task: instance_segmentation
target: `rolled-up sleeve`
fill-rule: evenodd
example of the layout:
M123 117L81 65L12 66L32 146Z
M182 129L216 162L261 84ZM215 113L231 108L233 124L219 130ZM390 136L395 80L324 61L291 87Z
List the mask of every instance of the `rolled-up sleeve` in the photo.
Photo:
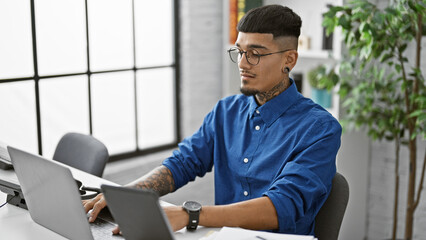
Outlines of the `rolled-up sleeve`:
M277 212L280 232L297 233L297 222L303 220L308 217L315 217L313 216L308 216L310 211L306 208L318 206L326 196L328 191L326 187L316 175L302 166L295 163L288 163L284 170L286 172L284 177L277 179L265 194L267 196L272 200Z
M294 233L309 232L309 229L299 229L307 227L313 229L314 218L327 198L331 189L331 183L336 171L335 161L335 157L340 146L341 128L337 121L314 125L307 131L309 132L301 142L300 151L296 153L291 161L287 162L277 175L267 191L263 194L270 198L274 205L278 216L279 228L279 232Z
M197 176L201 177L212 170L213 164L213 147L214 143L212 133L213 116L215 112L211 112L206 116L202 125L199 130L190 137L186 138L178 145L179 149L174 151L171 157L164 160L162 164L168 168L171 172L175 183L175 191L190 181L194 181Z

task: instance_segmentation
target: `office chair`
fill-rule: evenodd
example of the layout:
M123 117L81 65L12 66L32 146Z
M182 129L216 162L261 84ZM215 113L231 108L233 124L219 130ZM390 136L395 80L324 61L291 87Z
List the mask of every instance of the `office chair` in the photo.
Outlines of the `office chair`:
M332 186L331 193L318 213L315 219L315 227L314 232L316 237L320 240L337 240L342 222L348 202L349 198L349 186L344 176L336 172L332 182Z
M92 136L76 133L66 133L60 140L57 146L54 154L53 159L57 161L81 170L100 177L102 176L105 166L109 158L109 154L107 149L104 144Z

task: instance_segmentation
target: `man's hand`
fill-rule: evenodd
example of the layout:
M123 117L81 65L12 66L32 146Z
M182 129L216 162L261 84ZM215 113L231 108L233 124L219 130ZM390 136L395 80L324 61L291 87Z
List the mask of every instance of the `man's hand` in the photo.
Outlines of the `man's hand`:
M89 218L89 222L94 222L101 210L107 206L105 205L107 205L104 197L102 193L100 193L95 197L91 199L87 200L83 200L83 205L85 209L86 213L92 210ZM112 233L115 235L120 234L121 236L121 231L120 231L118 226L112 230Z
M189 214L180 206L166 206L168 207L163 207L163 209L167 216L170 224L174 232L179 230L187 226L189 221Z
M122 233L119 228L119 226L115 227L112 231L113 235L122 235Z
M180 206L169 206L165 207L162 207L167 216L173 231L177 231L187 226L189 220L189 216L187 212ZM107 205L104 197L102 193L99 193L95 198L87 200L82 200L86 213L92 210L89 220L89 222L94 222L101 210ZM115 234L121 234L119 227L115 227L112 231L114 235Z
M86 213L92 210L92 211L89 218L89 222L94 222L100 212L107 204L104 197L102 193L100 193L95 197L91 199L87 200L83 200L83 205Z

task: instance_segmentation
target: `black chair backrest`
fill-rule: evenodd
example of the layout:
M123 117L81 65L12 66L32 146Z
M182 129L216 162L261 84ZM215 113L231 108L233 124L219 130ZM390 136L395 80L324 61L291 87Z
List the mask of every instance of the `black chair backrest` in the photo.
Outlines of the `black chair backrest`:
M315 236L320 240L337 240L342 222L348 202L349 198L349 186L344 176L337 172L333 179L331 192L329 196L324 204L321 208L315 219L315 230L314 228Z

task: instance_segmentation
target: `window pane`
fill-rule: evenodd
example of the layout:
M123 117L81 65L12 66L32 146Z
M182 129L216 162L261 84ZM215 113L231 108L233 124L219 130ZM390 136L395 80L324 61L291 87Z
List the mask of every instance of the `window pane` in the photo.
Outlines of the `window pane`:
M137 92L138 114L138 125L139 147L142 149L158 145L172 143L175 141L175 110L174 106L175 102L174 79L174 72L172 68L163 68L161 69L141 70L137 72Z
M132 0L88 0L89 27L90 63L91 71L97 71L114 69L131 68L133 67L133 61L132 4Z
M32 77L34 74L33 64L32 43L30 1L25 0L15 1L0 0L0 31L1 35L0 40L0 79L23 77Z
M35 100L34 81L30 80L31 81L8 83L4 83L0 84L0 141L4 142L8 144L34 153L38 153L37 134L36 114L35 107Z
M158 65L168 65L173 64L174 60L173 47L174 40L173 33L173 8L171 0L158 0L154 1L136 0L135 3L135 31L136 53L136 61L137 67L142 67Z
M52 157L57 144L62 136L66 133L71 132L77 132L85 134L89 134L89 120L88 97L88 83L87 76L83 75L84 76L77 76L58 78L44 79L39 81L40 91L41 127L42 137L43 155L48 158Z
M46 75L63 74L77 72L87 72L86 24L85 17L85 4L84 0L64 0L60 1L54 0L35 0L35 9L37 38L39 75Z
M104 143L107 147L110 154L114 154L132 151L136 149L135 125L134 82L134 75L133 71L99 74L92 75L92 79L91 83L92 89L92 119L93 135Z

